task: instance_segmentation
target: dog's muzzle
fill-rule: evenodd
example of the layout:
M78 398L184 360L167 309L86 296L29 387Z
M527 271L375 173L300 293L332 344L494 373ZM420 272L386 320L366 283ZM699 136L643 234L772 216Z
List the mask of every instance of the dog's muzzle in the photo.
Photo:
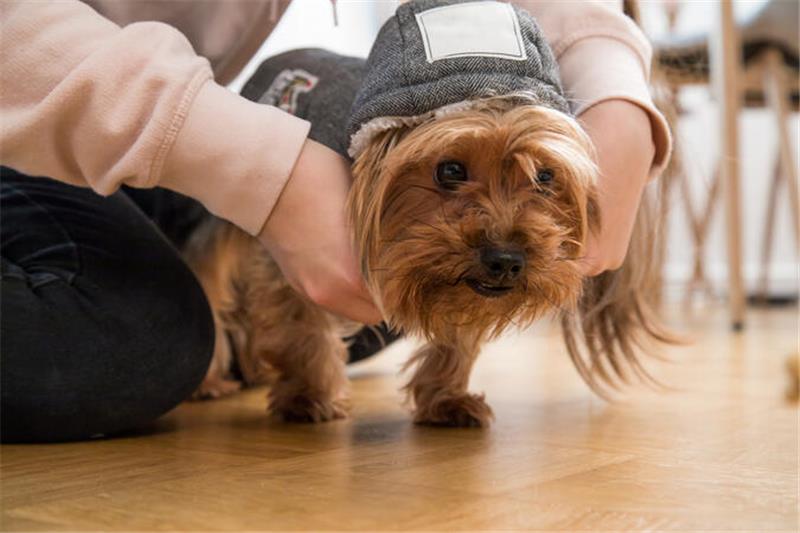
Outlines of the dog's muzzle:
M480 251L480 259L482 270L481 276L467 279L466 283L474 292L487 297L500 297L512 291L526 268L526 257L522 250L515 248L482 247Z

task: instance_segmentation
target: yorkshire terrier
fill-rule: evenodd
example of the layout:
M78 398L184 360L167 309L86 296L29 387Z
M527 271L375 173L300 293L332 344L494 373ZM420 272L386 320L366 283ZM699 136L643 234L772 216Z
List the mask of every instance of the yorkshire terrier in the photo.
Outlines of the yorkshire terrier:
M634 349L645 339L670 340L649 303L649 209L642 208L628 258L621 270L588 279L580 273L586 238L601 227L595 188L598 172L590 139L570 113L562 95L553 58L531 16L504 3L422 0L404 5L382 31L367 63L317 50L296 51L265 62L243 92L246 97L279 106L312 120L312 134L325 141L326 131L340 136L328 145L353 155L353 182L347 206L364 277L388 325L426 341L405 366L414 372L405 389L414 407L414 422L446 426L487 426L494 415L481 394L468 392L469 375L483 344L512 326L525 327L548 312L561 315L567 349L581 376L600 394L635 375L648 377ZM319 422L346 416L348 385L345 369L347 346L343 339L361 327L329 314L294 291L257 240L221 220L212 220L197 231L185 252L208 296L216 321L217 341L213 362L196 396L217 396L237 390L241 384L229 375L235 357L245 383L269 383L269 410L287 420ZM441 8L447 22L482 31L480 25L512 15L508 30L521 38L515 43L484 43L486 49L454 53L436 34ZM327 69L335 70L337 62L348 66L359 86L348 93L340 87L324 87ZM327 98L345 93L344 104L333 106ZM385 58L399 53L406 59L401 66ZM339 114L333 119L321 119L322 110ZM509 67L519 84L497 68ZM407 61L414 53L423 58L415 65ZM397 108L409 100L411 110ZM390 70L404 68L402 77ZM348 119L347 136L341 134Z

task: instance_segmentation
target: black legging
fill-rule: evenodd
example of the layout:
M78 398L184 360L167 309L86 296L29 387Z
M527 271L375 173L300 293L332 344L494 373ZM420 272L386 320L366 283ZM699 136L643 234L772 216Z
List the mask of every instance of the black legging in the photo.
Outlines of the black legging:
M0 253L2 257L0 327L1 423L0 436L4 442L60 441L86 438L99 434L107 435L144 425L179 404L198 386L208 367L214 342L214 330L208 303L195 277L175 250L207 212L194 200L161 189L120 191L105 199L88 189L70 186L49 179L27 177L4 167L0 171ZM375 337L362 336L351 349L351 360L366 357L381 348Z

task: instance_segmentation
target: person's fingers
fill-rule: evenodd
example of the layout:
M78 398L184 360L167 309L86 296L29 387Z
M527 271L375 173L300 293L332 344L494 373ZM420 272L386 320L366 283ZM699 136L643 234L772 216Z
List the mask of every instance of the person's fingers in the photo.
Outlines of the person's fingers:
M383 320L381 314L373 302L357 298L352 301L350 305L344 306L345 308L341 310L340 314L355 321L365 324L372 325L380 323Z
M363 277L359 274L356 279L352 287L354 294L360 298L370 303L373 303L373 298L369 290Z
M592 277L597 276L608 270L607 265L603 262L601 258L596 257L592 258L589 258L581 263L582 267L582 274L587 277Z
M352 254L349 268L346 276L352 296L359 299L363 305L364 313L360 313L363 316L370 319L361 321L369 324L379 323L382 319L381 314L377 307L358 266L354 256Z
M602 266L597 264L591 263L583 263L581 273L586 277L593 277L601 274L606 270Z
M597 274L600 267L597 257L591 255L587 255L579 260L579 265L581 273L585 276L593 276Z
M340 314L354 320L367 324L378 324L382 319L381 314L374 302L360 274L353 283L352 277L347 287L342 289L342 297L333 302Z
M371 300L365 299L354 293L341 290L339 291L333 291L322 294L309 295L313 302L329 311L361 323L368 324L378 324L382 319L381 314L375 305Z
M596 238L595 236L591 236L585 245L583 255L579 262L581 272L583 276L591 277L600 274L603 270L597 249Z
M381 314L375 305L360 277L355 277L340 274L332 279L323 280L318 277L310 278L314 281L296 288L311 301L329 311L353 320L367 324L379 323L382 319Z

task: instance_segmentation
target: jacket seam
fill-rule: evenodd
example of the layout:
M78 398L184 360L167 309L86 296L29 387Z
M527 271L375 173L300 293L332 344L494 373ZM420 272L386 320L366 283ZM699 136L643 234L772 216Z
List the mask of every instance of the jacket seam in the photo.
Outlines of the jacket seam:
M153 187L158 183L165 161L177 137L185 122L188 112L198 93L200 88L213 76L210 70L204 69L194 76L190 81L172 117L152 163L150 169L145 187Z

